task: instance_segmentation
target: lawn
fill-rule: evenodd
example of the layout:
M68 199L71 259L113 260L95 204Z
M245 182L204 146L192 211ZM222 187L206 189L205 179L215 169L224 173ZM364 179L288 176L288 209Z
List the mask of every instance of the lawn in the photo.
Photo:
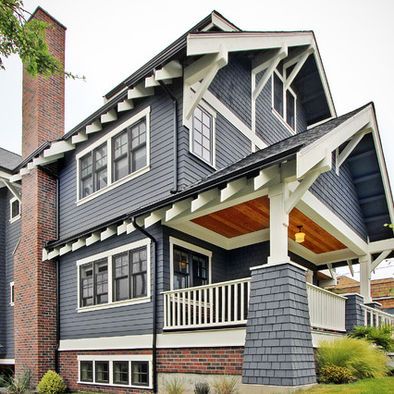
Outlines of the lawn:
M368 379L364 379L352 384L345 384L341 385L329 384L331 385L322 384L314 387L308 390L298 392L300 393L317 394L334 394L338 393L355 394L390 394L394 393L394 377L383 377L385 378Z

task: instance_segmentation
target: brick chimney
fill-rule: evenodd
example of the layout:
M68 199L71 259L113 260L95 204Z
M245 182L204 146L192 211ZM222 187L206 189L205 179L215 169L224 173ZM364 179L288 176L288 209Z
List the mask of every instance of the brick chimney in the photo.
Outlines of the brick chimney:
M22 195L21 236L14 260L15 301L14 312L15 354L15 371L18 376L26 367L32 371L32 384L35 385L47 370L55 368L57 342L56 329L56 266L54 261L42 262L42 250L46 242L57 238L56 214L57 198L57 179L49 172L38 167L22 178ZM34 78L28 75L24 69L23 74L23 89L22 154L24 159L46 141L57 139L64 134L64 75L58 75L47 78L39 76ZM50 52L57 57L64 68L65 46L65 28L40 7L33 13L32 18L44 21L49 25L46 32L46 38Z

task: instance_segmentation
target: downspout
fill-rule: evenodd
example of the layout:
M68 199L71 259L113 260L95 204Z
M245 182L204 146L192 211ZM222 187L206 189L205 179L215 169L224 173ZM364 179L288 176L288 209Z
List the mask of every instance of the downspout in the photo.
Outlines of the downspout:
M162 81L158 81L160 85L172 101L173 103L173 159L174 163L173 174L173 188L169 191L173 194L178 193L178 103L176 98L174 95Z
M157 373L157 361L156 363L157 355L157 274L157 241L155 237L154 237L138 224L136 218L133 216L132 221L133 226L152 241L153 246L154 250L152 254L154 259L153 264L153 270L152 274L153 280L153 286L152 309L153 313L152 326L152 359L153 381L153 392L157 394L157 384L158 380Z

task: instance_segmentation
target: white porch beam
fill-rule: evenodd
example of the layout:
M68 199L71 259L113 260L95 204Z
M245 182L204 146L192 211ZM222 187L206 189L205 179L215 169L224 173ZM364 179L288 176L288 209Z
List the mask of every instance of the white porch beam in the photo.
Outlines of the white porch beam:
M127 227L130 223L130 220L124 220L117 228L117 235L120 235L126 233L127 229Z
M103 241L111 237L117 233L117 227L114 225L110 226L108 226L105 230L101 232L100 236L100 240Z
M280 62L287 56L288 52L287 47L281 47L272 57L267 63L267 67L262 77L255 88L252 94L253 96L253 100L256 100L259 95L272 75L274 71L277 67Z
M176 218L178 216L186 211L190 211L192 199L188 197L188 199L173 203L171 208L166 211L165 218L166 222Z
M232 197L247 187L247 179L248 178L244 177L227 183L226 187L221 190L220 193L220 202L223 202Z
M175 60L173 60L168 63L158 70L155 70L154 76L156 81L166 80L181 77L183 74L183 69L182 65L179 61Z
M52 250L52 251L48 253L47 258L49 260L50 260L60 255L59 254L60 249L61 248L57 247Z
M102 130L102 125L99 119L97 119L90 124L86 126L86 134L91 134Z
M302 53L299 59L290 74L286 79L285 84L285 89L288 89L291 85L295 78L310 55L314 52L314 47L310 46Z
M78 132L77 134L72 136L71 140L72 144L75 144L83 142L87 140L88 140L88 136L86 135L86 131L83 130L83 131Z
M371 267L370 268L371 272L375 270L378 266L381 263L391 254L392 250L388 250L381 252L379 256L371 263Z
M336 278L336 274L335 269L334 270L331 263L328 263L327 266L328 269L330 274L331 278L334 279Z
M118 118L117 113L115 109L111 109L106 113L102 115L101 116L101 123L107 123L115 121Z
M14 175L12 175L9 179L11 183L12 181L12 183L20 181L22 179L22 175L19 173Z
M364 298L364 303L368 303L372 302L371 291L371 256L370 254L359 257L360 269L360 292L361 294Z
M372 254L381 253L382 251L389 250L394 250L394 238L390 238L388 239L371 242L368 245L368 253Z
M352 264L352 260L348 259L350 260L347 260L347 262L351 276L354 277L354 269Z
M90 235L90 236L86 238L86 246L89 246L99 241L100 239L100 232L95 232Z
M219 192L217 188L200 193L196 199L192 200L191 205L191 212L195 212L200 209L202 208L212 201L218 199L219 195Z
M167 211L168 207L166 207L153 212L147 217L144 220L144 227L147 228L164 219L166 211Z
M130 110L134 108L134 104L132 100L126 99L123 101L118 103L117 108L118 111L121 112Z
M370 128L366 128L355 134L345 147L337 156L337 161L336 163L337 171L359 143L366 134L372 131L372 129Z
M145 82L143 82L128 90L128 96L127 94L128 99L133 99L145 97L149 96L154 94L154 88L150 87L145 87Z
M276 178L279 178L280 174L279 167L277 166L273 166L268 168L260 170L259 175L255 176L253 180L253 186L255 191L256 191L266 186L268 183Z
M86 246L86 239L84 238L80 238L72 244L72 250L73 252L85 246Z
M55 156L62 153L75 149L75 145L70 142L66 141L54 141L56 142L52 142L50 147L44 150L43 154L44 158L48 158L52 156Z

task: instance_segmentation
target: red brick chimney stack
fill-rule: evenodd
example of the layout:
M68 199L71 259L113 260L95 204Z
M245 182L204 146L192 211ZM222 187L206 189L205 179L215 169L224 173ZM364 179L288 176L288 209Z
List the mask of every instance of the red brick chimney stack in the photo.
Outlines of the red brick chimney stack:
M15 354L15 371L18 376L26 367L32 371L32 382L34 386L47 370L55 368L57 342L56 333L56 266L54 261L42 262L42 250L46 242L57 238L56 214L57 198L57 178L38 167L22 178L22 197L21 236L14 260L15 301L14 312ZM58 75L47 78L39 76L34 78L23 71L23 111L22 154L24 159L46 141L57 139L64 134L64 75ZM33 13L32 18L45 21L50 26L45 33L50 52L57 57L64 68L65 46L65 28L40 7Z

